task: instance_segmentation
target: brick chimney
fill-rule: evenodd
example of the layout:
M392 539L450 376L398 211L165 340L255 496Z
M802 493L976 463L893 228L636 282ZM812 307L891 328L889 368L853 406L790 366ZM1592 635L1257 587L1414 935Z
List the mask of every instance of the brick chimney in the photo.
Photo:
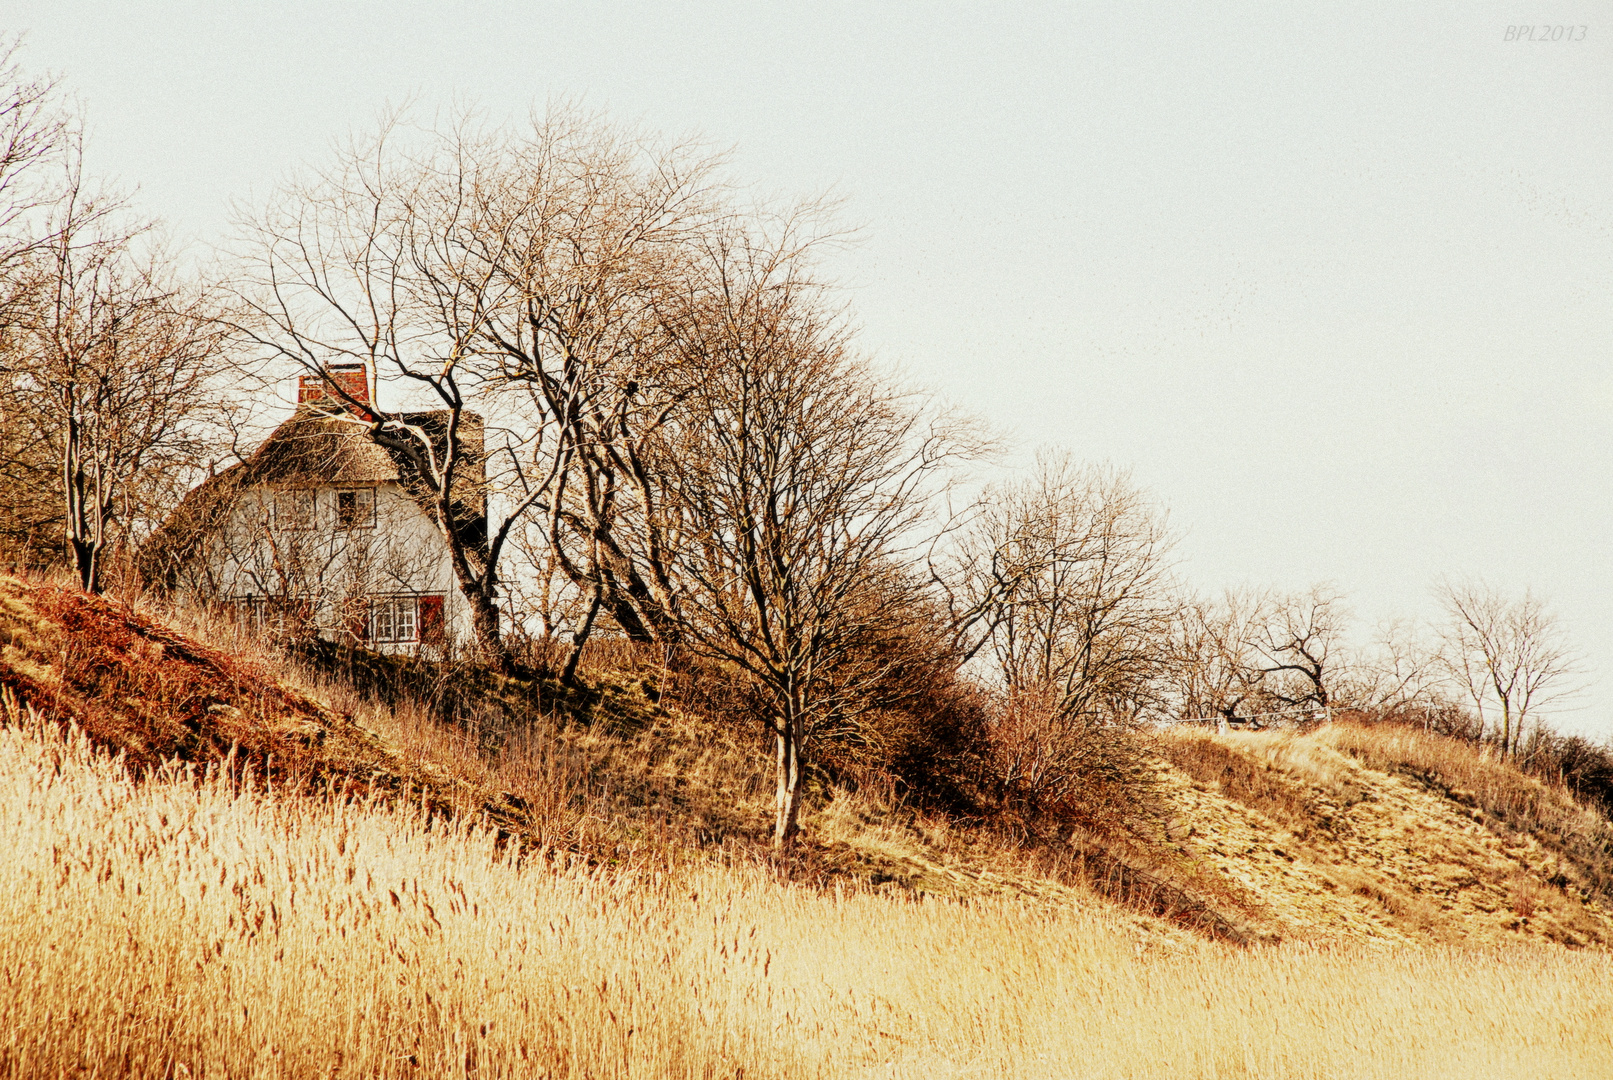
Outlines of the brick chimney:
M366 365L362 364L339 364L326 366L326 376L303 375L299 377L298 406L323 402L339 403L341 399L332 394L326 383L326 377L350 398L362 405L369 405L370 399Z

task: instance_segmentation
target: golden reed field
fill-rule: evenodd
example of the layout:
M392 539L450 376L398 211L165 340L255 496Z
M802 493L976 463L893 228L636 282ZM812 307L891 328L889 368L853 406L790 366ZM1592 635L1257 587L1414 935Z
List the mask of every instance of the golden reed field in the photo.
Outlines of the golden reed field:
M0 732L0 825L5 860L0 912L0 1074L9 1077L1338 1077L1613 1077L1613 960L1606 952L1539 946L1494 947L1153 944L1100 912L1049 909L1011 900L919 901L783 885L758 868L610 872L500 854L490 834L430 821L405 807L294 797L171 768L139 783L79 734L15 714Z

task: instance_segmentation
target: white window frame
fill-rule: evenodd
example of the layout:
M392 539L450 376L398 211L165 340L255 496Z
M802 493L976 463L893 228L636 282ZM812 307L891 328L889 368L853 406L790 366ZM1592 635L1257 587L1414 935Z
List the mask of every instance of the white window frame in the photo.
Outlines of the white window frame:
M318 630L315 621L317 606L313 598L306 596L282 596L249 594L229 599L232 615L238 625L254 633L272 632L281 633L298 628L290 621L295 618L302 628L309 631ZM298 619L295 607L304 604L306 613Z
M234 597L229 601L232 617L238 626L254 633L262 630L265 624L265 597L254 595Z
M371 641L380 644L396 644L415 643L419 641L419 613L418 596L412 593L391 596L377 597L372 601L370 619Z
M280 488L275 491L274 501L276 526L281 529L303 531L315 528L318 516L318 505L317 490L309 488Z

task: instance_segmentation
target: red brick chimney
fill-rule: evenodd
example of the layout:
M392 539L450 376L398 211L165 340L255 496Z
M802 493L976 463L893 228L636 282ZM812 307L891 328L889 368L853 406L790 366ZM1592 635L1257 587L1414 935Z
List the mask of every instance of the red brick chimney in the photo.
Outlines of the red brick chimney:
M304 375L299 378L298 405L328 401L339 403L341 399L332 394L326 382L326 377L354 401L362 405L369 405L370 399L366 365L362 364L327 365L326 376Z

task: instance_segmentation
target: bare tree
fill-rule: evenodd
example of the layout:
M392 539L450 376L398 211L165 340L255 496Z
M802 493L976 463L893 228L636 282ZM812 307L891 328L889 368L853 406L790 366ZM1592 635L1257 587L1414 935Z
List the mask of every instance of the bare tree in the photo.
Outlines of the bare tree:
M54 80L24 73L17 59L19 40L13 36L0 39L0 351L9 357L18 347L18 322L37 293L39 273L30 257L50 240L49 212L59 196L60 164L71 141L71 118L59 102ZM62 500L56 495L51 448L41 437L33 403L0 397L0 546L11 560L30 564L64 555Z
M467 403L485 375L470 366L470 342L497 295L486 270L465 257L464 233L473 229L479 210L474 161L416 161L392 146L393 125L387 123L373 140L348 146L331 170L288 184L261 214L243 224L247 241L245 280L238 286L243 312L234 328L247 342L325 382L331 419L347 419L407 464L412 492L444 541L486 660L503 669L510 661L499 635L497 560L507 528L489 537L485 493L474 481L483 468L482 419ZM356 391L328 373L333 364L356 361L375 379L395 378L432 410L383 409L378 394Z
M585 638L603 613L631 640L672 645L682 636L670 574L671 546L676 542L659 507L659 479L649 463L653 447L689 392L688 367L680 362L672 320L688 314L679 298L698 271L692 261L707 233L729 215L714 177L718 161L695 146L656 144L593 124L562 114L527 152L538 160L525 173L558 156L587 166L564 175L564 211L539 220L530 214L513 216L499 272L520 300L493 314L482 342L504 392L520 395L528 414L540 420L552 482L541 503L541 546L530 558L542 574L562 576L581 605L571 624L573 643L561 677L572 678ZM586 154L556 148L579 137L587 141Z
M665 625L666 584L633 553L646 549L657 566L654 536L625 539L649 485L642 471L640 432L653 431L666 415L648 299L663 283L688 224L704 215L710 163L684 148L655 148L562 108L518 132L486 136L466 120L442 131L411 132L395 119L376 136L345 151L331 170L291 186L249 226L251 279L242 291L254 313L238 328L266 352L319 375L334 361L359 361L430 409L433 418L358 401L331 380L330 391L376 443L407 460L419 483L420 504L440 527L484 652L496 665L509 665L499 626L500 559L531 517L543 518L556 565L634 636L652 637ZM486 474L486 491L470 491L463 479L469 458ZM466 440L472 424L480 424L487 442L473 449Z
M118 203L86 192L79 150L74 147L47 245L34 250L26 260L31 278L0 364L8 416L22 418L53 461L62 505L66 545L83 589L100 592L107 554L152 527L206 459L223 343L207 295L174 283L174 271L157 248L137 249L144 227L119 227Z
M8 563L37 566L56 562L66 557L63 501L56 489L59 470L52 460L52 449L38 423L34 405L16 394L0 393L0 549ZM14 336L8 344L0 346L0 356L8 356L15 343Z
M797 830L803 773L818 734L869 704L869 693L901 659L881 650L922 602L921 580L911 568L947 467L966 447L958 427L929 413L920 400L882 380L852 353L846 331L806 272L801 240L786 221L772 237L736 228L710 235L705 277L690 282L678 340L680 360L694 373L675 427L668 428L654 466L666 477L663 511L681 541L670 548L683 641L697 652L731 663L749 675L760 692L776 749L775 846L788 846Z
M1382 622L1366 646L1352 646L1345 635L1349 615L1339 594L1326 585L1290 595L1246 588L1231 590L1215 601L1191 600L1184 604L1177 634L1175 692L1178 713L1184 718L1216 718L1222 725L1243 723L1272 712L1294 717L1344 709L1357 719L1414 723L1456 733L1465 732L1464 710L1450 699L1443 686L1446 676L1436 648L1417 625L1401 618Z
M1040 454L1033 476L990 492L972 537L964 544L966 575L980 595L966 610L984 610L982 644L1006 690L1012 695L1053 695L1055 713L1062 721L1087 723L1134 720L1160 701L1161 681L1169 663L1169 636L1177 605L1169 582L1171 540L1161 512L1125 473L1106 467L1082 467L1060 451Z
M1182 604L1172 664L1177 710L1181 719L1216 718L1220 725L1239 723L1267 710L1269 703L1262 687L1267 673L1255 643L1264 631L1271 614L1271 596L1264 592L1246 588L1228 590L1217 600L1190 599Z
M65 160L74 141L73 119L61 103L54 79L26 74L17 59L21 41L15 36L0 38L0 280L13 287L18 283L15 278L30 254L48 242L51 232L48 218L60 196L58 164ZM0 324L6 323L5 312L0 312Z
M1450 705L1441 688L1443 673L1439 660L1437 645L1429 640L1425 629L1405 619L1390 619L1380 624L1367 647L1357 652L1347 676L1335 687L1333 703L1382 715L1408 715Z
M1329 585L1317 585L1302 593L1270 596L1266 616L1251 642L1259 653L1263 676L1261 690L1279 709L1327 709L1333 702L1335 686L1344 676L1343 636L1350 617L1342 594Z
M1446 579L1435 585L1435 595L1448 616L1441 659L1450 676L1472 701L1482 721L1493 730L1503 754L1515 756L1524 738L1527 720L1543 708L1571 699L1578 691L1579 657L1569 644L1556 616L1528 589L1521 597L1511 599L1490 585L1477 581L1458 582Z

